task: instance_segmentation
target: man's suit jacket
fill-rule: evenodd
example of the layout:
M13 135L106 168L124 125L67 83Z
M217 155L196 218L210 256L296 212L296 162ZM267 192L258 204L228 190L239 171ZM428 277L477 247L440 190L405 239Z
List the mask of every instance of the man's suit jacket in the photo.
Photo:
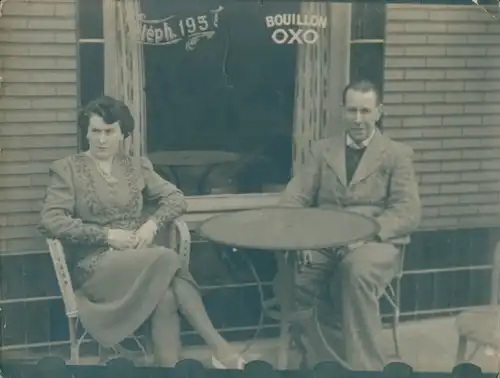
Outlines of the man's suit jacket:
M328 208L340 208L361 213L375 218L381 227L378 235L382 242L388 242L396 244L404 244L409 242L409 235L418 228L421 217L421 207L418 189L418 184L412 161L413 150L407 145L394 141L377 131L368 146L350 182L346 183L345 138L341 137L324 139L314 142L309 152L305 166L290 181L281 198L280 205Z

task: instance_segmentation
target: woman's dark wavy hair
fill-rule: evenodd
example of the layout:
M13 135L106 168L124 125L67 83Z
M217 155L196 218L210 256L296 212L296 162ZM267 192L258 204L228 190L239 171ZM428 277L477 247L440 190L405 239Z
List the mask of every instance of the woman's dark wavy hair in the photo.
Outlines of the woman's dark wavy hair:
M100 116L108 124L112 124L118 122L121 130L125 138L129 136L133 131L135 123L130 110L125 103L109 96L102 96L88 103L79 113L77 121L77 124L83 135L87 134L89 125L89 121L92 114Z
M370 81L365 79L356 80L348 84L344 89L342 95L342 104L345 105L346 97L347 93L350 89L364 93L369 92L374 92L376 96L377 105L381 104L381 92L374 83ZM376 125L382 133L383 129L382 122L383 118L383 114L381 114L379 119L376 123Z

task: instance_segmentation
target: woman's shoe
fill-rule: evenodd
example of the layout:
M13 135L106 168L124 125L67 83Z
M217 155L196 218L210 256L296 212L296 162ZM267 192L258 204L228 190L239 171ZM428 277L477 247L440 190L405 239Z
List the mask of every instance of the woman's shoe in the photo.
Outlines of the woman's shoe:
M212 358L212 365L217 369L229 369L229 368L216 358L213 355ZM238 356L237 363L237 370L243 370L246 363L246 361L240 356Z

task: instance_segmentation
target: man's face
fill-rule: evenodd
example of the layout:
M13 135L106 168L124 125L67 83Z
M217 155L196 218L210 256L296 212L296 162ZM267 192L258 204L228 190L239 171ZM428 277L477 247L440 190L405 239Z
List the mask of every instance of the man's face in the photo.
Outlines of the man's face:
M376 122L380 119L382 108L381 104L378 104L377 94L373 91L368 91L366 92L349 89L346 94L344 109L344 120L346 131L353 140L357 142L362 142L368 138L376 127Z

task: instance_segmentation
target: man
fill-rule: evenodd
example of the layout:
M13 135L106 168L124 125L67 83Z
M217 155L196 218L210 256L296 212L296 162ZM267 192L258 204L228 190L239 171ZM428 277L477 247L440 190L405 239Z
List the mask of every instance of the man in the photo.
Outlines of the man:
M298 305L311 305L311 297L315 300L318 315L313 319L308 319L303 326L306 345L315 357L314 362L338 358L345 359L350 368L357 370L381 370L387 362L380 340L382 325L379 312L379 298L398 271L401 245L409 243L409 235L418 228L421 216L421 209L417 182L412 161L413 150L407 145L393 141L381 133L377 126L382 114L382 107L378 91L372 83L360 80L347 86L343 94L343 120L345 132L343 137L319 140L313 144L304 167L289 183L282 196L280 204L286 206L316 206L320 208L341 208L373 217L380 224L380 231L375 238L344 247L340 259L337 251L300 251L300 259L305 263L296 279ZM343 342L343 351L336 351L334 318L338 310Z

